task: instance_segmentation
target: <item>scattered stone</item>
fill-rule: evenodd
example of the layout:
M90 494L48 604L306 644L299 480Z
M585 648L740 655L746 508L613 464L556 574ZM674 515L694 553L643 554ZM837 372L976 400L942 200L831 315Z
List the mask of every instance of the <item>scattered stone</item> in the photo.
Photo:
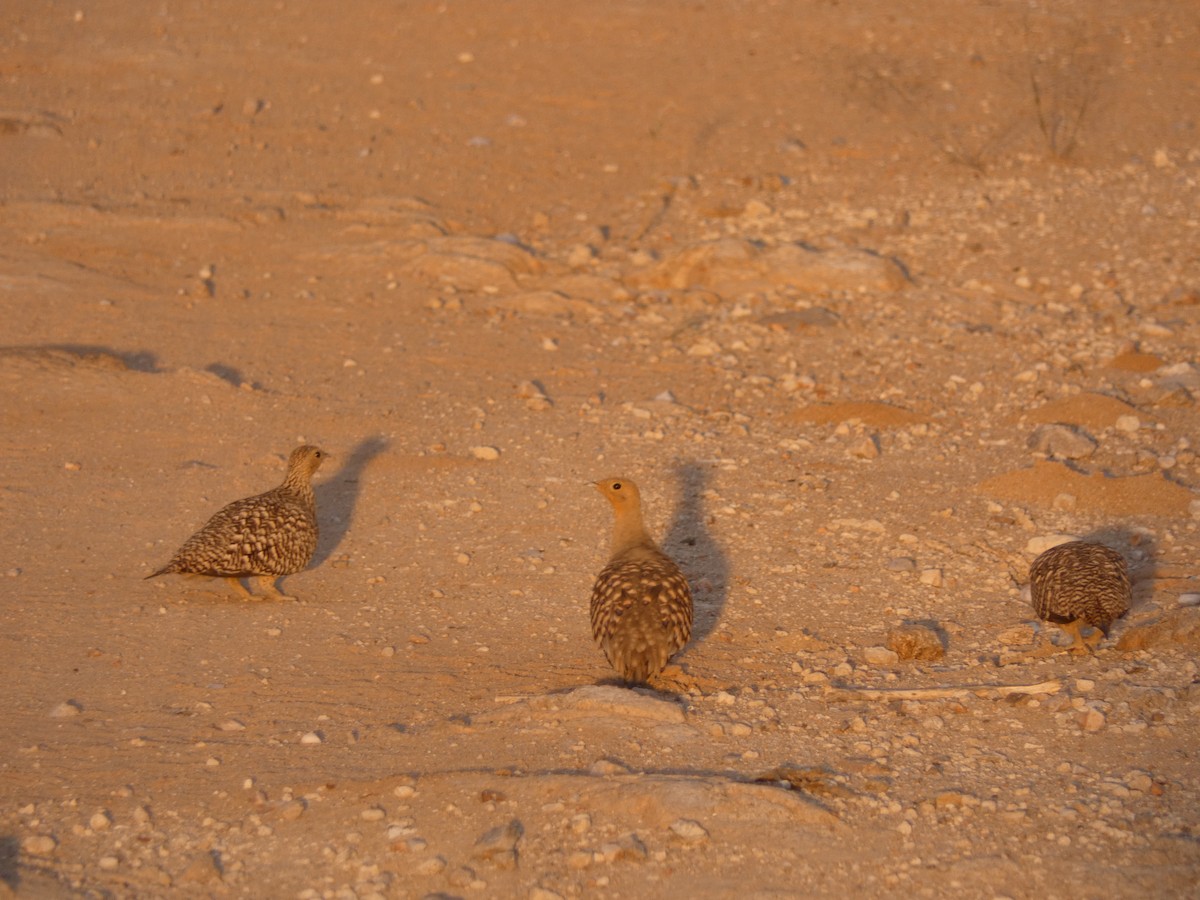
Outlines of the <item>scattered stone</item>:
M911 572L916 570L916 561L911 557L894 557L887 562L886 567L888 571L899 572Z
M877 646L865 648L861 653L861 657L864 662L870 665L882 667L887 667L896 665L899 661L899 656L895 650Z
M1024 623L1017 625L1011 626L998 633L997 640L1002 644L1008 646L1023 646L1031 644L1035 640L1037 632L1035 626L1029 623Z
M526 408L536 411L542 411L552 408L553 404L541 386L535 381L524 381L519 384L517 390L517 396L525 401Z
M1200 606L1200 593L1186 593L1178 595L1177 602L1180 607L1193 607Z
M490 862L502 869L511 869L517 866L517 855L516 846L525 831L519 820L514 819L505 825L495 827L487 831L476 840L472 853L473 858Z
M113 821L111 815L104 809L93 814L89 820L89 827L94 831L103 831L109 828Z
M1036 428L1027 439L1027 447L1032 451L1042 453L1048 456L1061 459L1081 459L1091 456L1099 444L1087 435L1068 425L1056 424L1045 424Z
M470 451L474 459L485 461L494 461L500 459L501 453L498 448L490 446L474 446Z
M1181 646L1200 649L1200 607L1188 605L1176 607L1155 618L1129 626L1121 635L1116 644L1117 650L1128 651L1144 650L1158 647Z
M937 587L941 587L944 581L943 572L941 568L928 568L921 571L919 578L920 583L927 586Z
M1079 540L1077 536L1065 534L1051 534L1031 538L1027 543L1025 547L1025 553L1036 557L1047 550L1064 543Z
M597 850L603 862L610 863L623 860L637 862L645 861L648 856L648 852L644 844L635 832L623 835L615 841L606 843Z
M364 810L360 814L360 819L371 822L383 820L386 816L386 810L378 806L374 806Z
M427 876L436 875L445 870L447 863L443 857L439 855L430 858L417 865L415 869L416 873L420 875Z
M703 288L728 297L757 290L786 288L806 293L851 292L894 292L902 289L910 282L903 267L894 260L869 251L852 248L821 250L797 243L787 243L764 249L751 240L725 238L691 246L668 258L648 272L634 274L629 281L640 287L678 290Z
M1132 770L1125 775L1124 780L1125 784L1132 790L1144 793L1148 793L1154 788L1154 780L1150 773L1139 770Z
M59 704L52 709L48 715L52 718L65 718L77 716L82 712L83 708L81 704L74 700L68 700Z
M303 816L307 808L305 801L298 799L292 799L282 803L276 808L275 813L279 818L285 821L293 821L297 820Z
M300 743L303 745L320 745L323 741L322 735L319 732L311 731L304 734L300 739Z
M22 851L28 854L36 856L45 856L54 852L58 845L57 841L52 835L32 835L22 840L21 845Z
M671 832L676 839L685 844L698 844L707 841L710 833L699 823L690 819L678 819L669 826Z
M600 316L601 312L597 306L585 299L576 298L555 290L538 290L508 296L495 302L497 308L510 310L532 316L551 318L556 317L569 318L577 316L590 318Z
M937 631L927 626L916 624L905 624L892 629L887 635L887 647L896 653L900 660L921 660L925 661L941 659L945 653L941 638Z
M875 435L864 435L861 439L852 444L848 448L848 452L853 456L860 459L870 460L878 458L880 454L880 449L878 439Z
M1138 416L1134 415L1120 415L1114 424L1117 430L1131 434L1137 432L1141 427L1141 422Z
M194 859L186 868L180 876L180 880L185 883L198 884L209 884L220 881L223 877L216 853L208 852Z
M1086 732L1095 732L1104 728L1106 723L1106 718L1103 713L1095 709L1089 708L1082 713L1079 718L1079 727Z

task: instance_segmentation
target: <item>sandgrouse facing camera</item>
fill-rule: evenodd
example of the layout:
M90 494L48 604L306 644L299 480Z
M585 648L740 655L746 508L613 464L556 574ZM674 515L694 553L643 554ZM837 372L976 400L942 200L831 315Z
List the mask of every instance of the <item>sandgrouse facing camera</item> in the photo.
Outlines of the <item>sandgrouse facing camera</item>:
M615 515L611 559L596 579L591 596L590 613L593 636L617 674L626 682L643 683L663 670L672 656L686 645L691 635L693 612L692 596L686 579L676 564L662 552L646 531L643 520L640 493L636 484L626 478L612 477L593 483L611 504Z
M1030 570L1030 589L1033 608L1040 618L1057 624L1074 639L1070 649L1074 653L1091 653L1111 624L1130 609L1131 585L1126 559L1119 552L1101 544L1084 541L1072 541L1048 549L1035 559ZM1079 630L1085 624L1096 629L1089 638L1084 638Z
M186 541L167 564L146 578L169 574L185 574L227 578L243 596L254 596L241 582L241 578L254 578L266 594L277 599L296 599L280 592L276 584L278 578L301 571L312 559L318 541L318 526L311 478L328 454L313 445L302 445L292 451L284 480L278 487L261 494L232 502L213 515L206 524Z

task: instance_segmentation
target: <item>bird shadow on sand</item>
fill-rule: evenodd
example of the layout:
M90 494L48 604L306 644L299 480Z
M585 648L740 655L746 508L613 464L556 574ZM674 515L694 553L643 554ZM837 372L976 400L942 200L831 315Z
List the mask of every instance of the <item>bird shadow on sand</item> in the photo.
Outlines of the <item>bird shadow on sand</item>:
M342 542L350 528L361 489L361 477L366 466L389 446L389 440L380 436L374 436L361 440L336 472L314 486L320 534L317 549L310 566L316 567L326 562Z
M708 480L708 470L696 462L684 462L677 465L675 474L680 497L663 542L664 549L677 563L693 588L695 609L692 642L701 642L711 634L720 618L728 596L729 565L727 556L708 530L703 496Z

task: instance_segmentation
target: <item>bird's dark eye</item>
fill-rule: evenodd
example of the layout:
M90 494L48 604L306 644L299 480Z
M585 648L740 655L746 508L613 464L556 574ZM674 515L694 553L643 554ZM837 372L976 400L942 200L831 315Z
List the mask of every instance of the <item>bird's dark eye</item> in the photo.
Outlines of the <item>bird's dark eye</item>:
M623 485L619 482L614 482L612 486L613 490L620 490L622 486Z

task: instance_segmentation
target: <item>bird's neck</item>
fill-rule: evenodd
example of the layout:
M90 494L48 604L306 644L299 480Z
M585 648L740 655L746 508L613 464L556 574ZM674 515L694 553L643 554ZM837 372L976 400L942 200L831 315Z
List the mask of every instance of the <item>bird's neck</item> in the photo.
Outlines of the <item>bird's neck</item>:
M301 470L296 470L288 473L281 487L284 489L301 497L309 500L313 499L313 491L309 474Z
M657 546L649 535L645 528L640 509L634 508L618 510L615 519L612 546L612 556L617 557L639 549L656 550Z

